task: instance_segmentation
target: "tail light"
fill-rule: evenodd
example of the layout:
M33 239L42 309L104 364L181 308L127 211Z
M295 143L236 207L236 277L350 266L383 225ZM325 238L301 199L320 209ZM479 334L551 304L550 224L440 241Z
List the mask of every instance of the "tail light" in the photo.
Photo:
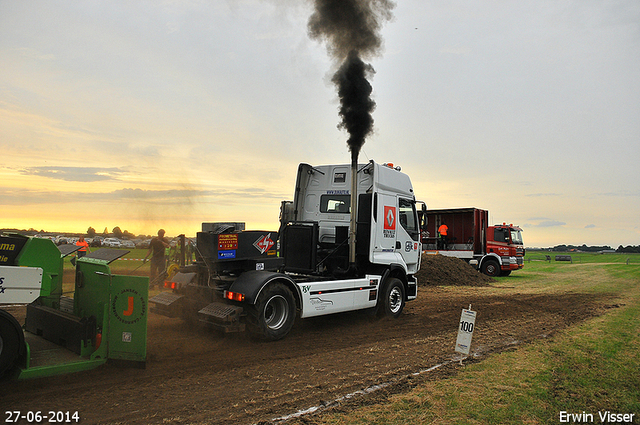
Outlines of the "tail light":
M230 291L225 291L224 294L224 298L235 301L239 301L241 302L245 300L245 296L244 294Z

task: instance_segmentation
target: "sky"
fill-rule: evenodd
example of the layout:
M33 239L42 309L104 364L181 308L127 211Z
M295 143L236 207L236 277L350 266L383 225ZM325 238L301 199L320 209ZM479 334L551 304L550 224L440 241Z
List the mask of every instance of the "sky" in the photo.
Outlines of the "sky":
M313 5L306 0L60 1L33 2L0 0L0 227L68 232L121 228L135 234L154 234L161 227L170 235L195 235L203 222L245 221L247 229L277 230L280 201L292 199L298 164L348 163L347 134L338 127L338 99L331 78L336 68L322 42L309 38L307 24ZM559 244L640 245L640 3L636 0L503 0L461 1L396 0L393 17L380 31L385 44L381 54L369 60L373 67L374 131L363 146L359 161L393 162L411 177L417 197L431 209L469 207L488 209L492 223L512 223L521 226L526 247L547 247Z

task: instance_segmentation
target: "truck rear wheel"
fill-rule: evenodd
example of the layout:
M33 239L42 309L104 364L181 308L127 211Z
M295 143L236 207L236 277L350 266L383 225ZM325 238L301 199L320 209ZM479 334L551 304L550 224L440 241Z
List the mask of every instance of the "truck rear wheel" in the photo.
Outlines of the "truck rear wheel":
M0 377L14 366L20 352L20 348L21 340L19 332L23 332L12 316L8 316L8 313L0 312L0 325Z
M378 309L379 316L389 316L394 318L398 318L402 312L405 304L405 290L402 281L396 278L390 278L385 284L383 288Z
M295 299L290 289L285 285L281 283L271 283L261 293L258 298L255 305L249 310L250 318L250 323L249 330L258 336L263 339L274 341L282 338L288 334L292 327L295 319L296 310Z
M500 275L500 270L501 272L500 266L496 260L490 259L485 261L484 261L481 268L482 273L491 277L496 277Z

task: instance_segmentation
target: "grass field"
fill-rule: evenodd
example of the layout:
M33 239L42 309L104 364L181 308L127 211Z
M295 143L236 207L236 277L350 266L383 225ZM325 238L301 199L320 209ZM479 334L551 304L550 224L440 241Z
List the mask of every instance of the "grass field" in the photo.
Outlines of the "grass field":
M532 263L545 262L559 266L565 266L569 264L594 263L599 263L636 264L640 264L640 254L608 253L609 254L586 253L575 253L536 251L527 251L525 258L525 267L527 268ZM148 263L140 267L141 262L137 261L133 261L130 259L143 259L147 254L148 250L144 249L131 249L129 253L124 256L120 259L114 261L111 266L114 272L125 274L135 269L148 271L149 266ZM572 257L572 262L559 262L554 260L556 255L568 255ZM65 259L65 268L74 268L70 263L71 255ZM549 261L545 260L547 255L552 259Z
M535 257L541 253L534 253L523 269L506 278L499 278L498 287L516 287L520 293L600 293L609 296L613 295L616 306L603 315L584 322L548 339L495 355L482 362L466 366L451 378L425 383L407 393L393 396L383 403L341 413L329 413L314 419L313 423L340 424L514 424L605 423L599 415L616 414L605 418L611 423L640 423L640 273L640 254L579 254L580 261L568 263L554 261L548 262Z
M148 250L144 249L130 249L128 253L119 259L111 263L111 268L121 270L124 272L131 271L143 263L140 261L132 261L132 259L143 259L147 254ZM68 255L70 256L65 257L65 269L74 269L70 262L73 255ZM149 266L147 262L147 264L140 268L146 267L148 271ZM92 248L93 252L99 248Z
M640 254L634 253L604 253L568 252L529 251L527 251L525 257L525 261L547 261L546 258L547 254L551 258L550 262L555 263L619 263L640 264ZM570 256L572 260L571 262L559 262L555 261L555 257L559 255L564 256Z

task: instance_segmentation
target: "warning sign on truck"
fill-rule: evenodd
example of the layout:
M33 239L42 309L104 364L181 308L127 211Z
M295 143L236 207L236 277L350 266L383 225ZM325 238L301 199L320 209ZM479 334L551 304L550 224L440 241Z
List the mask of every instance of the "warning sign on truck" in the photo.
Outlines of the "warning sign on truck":
M234 250L238 250L238 234L219 234L218 237L218 251Z

